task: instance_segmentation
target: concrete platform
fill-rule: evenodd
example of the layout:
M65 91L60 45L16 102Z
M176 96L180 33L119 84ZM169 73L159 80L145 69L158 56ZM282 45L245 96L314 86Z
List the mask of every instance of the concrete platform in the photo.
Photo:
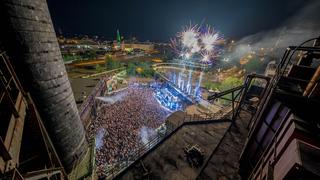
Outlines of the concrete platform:
M240 116L236 120L235 126L231 126L230 131L227 132L225 136L222 140L220 145L212 155L207 165L203 169L203 170L200 174L197 179L202 180L207 180L228 179L233 180L240 179L240 176L238 175L239 165L238 160L239 162L240 155L244 145L248 132L246 128L248 124L249 118L250 120L250 115L244 111L241 111Z
M245 111L241 111L240 115L234 124L230 122L209 122L205 124L189 124L182 127L174 134L161 144L127 169L119 175L116 179L121 179L125 180L134 179L153 179L157 180L164 179L213 179L240 179L238 172L240 154L245 142L248 132L246 128L250 118L250 114ZM205 155L205 162L202 167L196 168L190 166L185 157L183 149L188 145L198 145ZM182 117L182 113L178 113L171 117L171 122Z
M118 177L118 179L195 179L198 175L201 169L202 168L192 168L189 164L184 156L184 149L186 145L198 145L205 155L205 159L208 159L210 155L218 145L223 136L226 132L231 123L229 122L218 122L220 123L197 124L189 125L185 125L174 134L162 144L153 151L129 168L122 176Z

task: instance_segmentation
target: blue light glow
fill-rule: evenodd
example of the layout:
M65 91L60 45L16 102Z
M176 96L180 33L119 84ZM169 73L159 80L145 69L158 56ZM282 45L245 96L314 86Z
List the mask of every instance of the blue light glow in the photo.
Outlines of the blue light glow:
M160 88L155 92L155 96L159 103L168 109L172 111L182 110L182 103L180 98L172 91L167 88L169 87L164 87L166 88Z

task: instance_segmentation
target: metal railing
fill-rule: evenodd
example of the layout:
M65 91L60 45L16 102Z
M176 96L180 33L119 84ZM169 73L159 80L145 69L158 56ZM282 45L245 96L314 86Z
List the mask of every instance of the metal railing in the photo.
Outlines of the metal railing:
M80 117L80 118L83 122L86 128L89 123L91 122L87 122L85 121L89 112L91 113L92 108L95 101L95 97L103 95L105 93L106 87L107 86L106 81L110 80L113 77L111 76L102 76L99 81L94 88L90 93L85 99L81 105L78 109ZM119 70L123 70L123 68L119 68L111 72L118 72Z
M172 135L179 129L185 125L197 123L202 122L212 123L227 122L231 122L235 120L238 111L237 110L242 97L246 86L240 86L226 91L226 93L223 92L220 94L210 98L210 101L213 101L217 99L222 99L227 100L232 102L225 106L215 113L211 114L205 114L205 116L196 115L187 115L183 118L179 120L174 122L174 125L170 123L166 123L166 130L164 134L159 133L151 140L126 157L122 159L115 164L105 169L104 173L109 180L117 176L132 164L136 161L140 159L147 153L161 143L166 139ZM231 99L224 98L223 96L228 94L232 94Z
M245 101L245 99L251 84L254 79L262 79L266 78L255 74L247 75L243 85L236 87L230 89L222 92L211 95L208 99L211 103L215 103L216 100L221 99L229 102L228 104L223 106L220 110L214 113L209 114L205 114L205 116L195 115L187 115L182 119L179 120L173 125L169 123L166 124L166 132L163 134L159 133L152 139L150 141L139 148L113 165L105 169L104 173L109 180L117 176L127 168L135 162L143 157L147 153L161 143L166 139L175 133L178 129L187 124L199 122L221 122L221 119L228 119L229 122L234 122L239 114ZM231 95L231 97L226 97L226 95Z
M163 141L172 135L179 129L183 126L189 124L191 124L199 122L207 122L209 121L218 123L223 122L231 122L231 120L226 120L216 119L214 120L210 117L204 118L197 115L192 116L188 115L186 117L181 120L179 120L175 126L167 126L166 132L163 134L158 134L151 140L132 153L128 156L111 167L106 169L106 171L104 172L108 179L113 179L127 168L136 161L143 157L143 156L158 145Z
M4 103L3 100L7 99L7 104L15 117L19 116L18 112L15 106L15 103L19 93L20 92L24 95L26 94L25 93L20 83L16 80L17 78L12 66L11 65L8 58L7 57L5 52L0 52L0 103Z
M252 119L252 122L249 133L248 138L249 139L252 133L252 132L255 128L257 120L261 118L263 112L266 108L272 96L271 95L274 91L276 88L281 77L285 75L287 71L288 66L293 63L292 60L294 55L299 51L309 51L313 52L316 51L320 51L320 47L303 47L303 45L309 42L318 40L318 42L320 38L319 37L317 38L313 38L306 41L302 43L298 46L292 46L288 47L284 53L278 66L277 67L276 72L275 74L266 88L264 95L261 101L262 103L263 101L261 108L260 106L256 113Z
M159 68L167 67L171 67L182 68L199 70L200 68L200 70L208 68L208 66L207 65L199 64L194 63L186 62L181 63L181 60L178 64L178 62L173 62L157 63L152 65L152 67L155 71L156 70Z
M79 112L80 118L85 124L85 128L87 125L86 123L90 123L88 122L84 122L86 120L86 116L88 112L91 112L91 108L93 105L95 97L100 95L104 92L106 85L105 81L103 79L99 81L95 87L91 92L90 94L84 101L79 108Z
M263 113L268 106L273 94L277 88L280 79L288 73L288 67L294 64L293 59L294 55L297 55L297 51L312 52L320 52L320 47L304 47L305 44L314 41L320 41L320 37L317 38L313 38L306 41L302 43L298 46L292 46L288 47L284 53L278 66L277 67L276 72L274 76L270 81L270 85L267 86L263 99L261 101L261 105L252 119L252 123L249 132L248 137L243 150L241 154L241 158L246 148L249 140L253 138L254 131L257 127L259 122L262 117ZM271 148L275 148L278 134L284 125L287 117L283 119L283 120L279 126L270 142L266 147L260 157L258 161L253 165L251 164L252 168L251 172L247 178L251 180L258 170L260 164L265 162L266 156L267 152L268 153Z
M50 165L45 168L56 168L55 170L59 171L62 177L66 177L66 174L54 147L49 136L37 109L31 97L30 93L25 92L17 76L9 58L7 57L6 53L0 51L0 98L0 104L10 107L10 109L7 113L11 116L12 113L16 118L12 121L20 121L21 124L13 129L13 133L21 134L19 135L15 135L22 139L26 136L24 131L19 133L19 127L25 126L26 121L30 125L32 125L32 131L39 132L40 137L39 137L45 148L44 153L48 154L37 154L37 156L48 155L43 157L47 157L48 165ZM23 175L28 178L40 175L44 176L49 177L48 173L42 173L46 170L38 170L34 171L30 171ZM10 146L7 150L7 148L3 146L4 153L6 153L10 156L8 149L12 148L19 148L15 150L19 153L22 149L21 139L19 144L12 145L10 141ZM21 175L17 167L14 169L14 173L12 179L24 179ZM29 161L22 162L14 160L5 165L10 169L9 166L16 166L16 164L22 165L24 163ZM18 137L12 137L8 138L8 135L5 139L12 141L12 139ZM16 103L21 105L15 107L15 102ZM3 142L0 139L0 147ZM1 117L3 121L5 120L4 117ZM6 97L7 101L3 101ZM25 117L27 113L28 118ZM23 101L23 107L21 104Z

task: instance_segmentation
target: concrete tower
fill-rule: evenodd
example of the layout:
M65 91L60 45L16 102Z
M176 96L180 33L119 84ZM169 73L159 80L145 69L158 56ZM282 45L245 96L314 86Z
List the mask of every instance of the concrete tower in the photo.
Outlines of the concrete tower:
M87 145L84 128L80 119L70 84L62 58L47 5L46 0L1 0L0 7L1 38L0 42L11 58L19 78L27 92L30 92L35 102L55 148L67 172L71 171L78 161L85 153L87 149Z

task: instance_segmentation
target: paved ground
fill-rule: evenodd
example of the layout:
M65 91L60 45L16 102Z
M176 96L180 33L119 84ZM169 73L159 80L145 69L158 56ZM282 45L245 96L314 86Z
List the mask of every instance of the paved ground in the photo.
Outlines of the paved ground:
M236 121L236 126L231 126L230 130L223 139L220 145L213 154L208 164L204 169L197 179L202 180L221 180L219 179L231 180L240 179L240 176L238 174L238 169L239 165L238 162L240 157L241 149L243 149L244 144L247 136L248 131L246 129L249 118L249 114L248 114L243 111L242 112L239 117Z
M176 180L183 179L199 179L203 180L210 179L240 179L238 172L238 161L248 132L247 132L246 127L250 117L248 113L242 111L239 118L236 121L235 125L231 126L230 131L227 131L231 124L228 122L214 124L188 125L184 126L157 148L127 170L119 179L171 179ZM191 168L184 157L183 148L188 144L197 145L205 152L205 164L200 168Z
M211 152L215 149L223 135L226 131L230 124L229 122L224 122L220 123L203 124L193 125L189 125L183 126L180 130L142 160L142 163L139 163L129 170L121 179L189 179L195 179L200 171L200 168L191 168L184 156L184 147L189 144L192 145L198 145L205 155L205 159L208 159ZM142 164L151 173L147 176L143 176Z
M90 95L92 91L95 87L99 81L99 77L97 78L86 78L88 79L82 78L69 78L74 95L76 101L78 106L80 106L81 105L83 100L89 95Z

